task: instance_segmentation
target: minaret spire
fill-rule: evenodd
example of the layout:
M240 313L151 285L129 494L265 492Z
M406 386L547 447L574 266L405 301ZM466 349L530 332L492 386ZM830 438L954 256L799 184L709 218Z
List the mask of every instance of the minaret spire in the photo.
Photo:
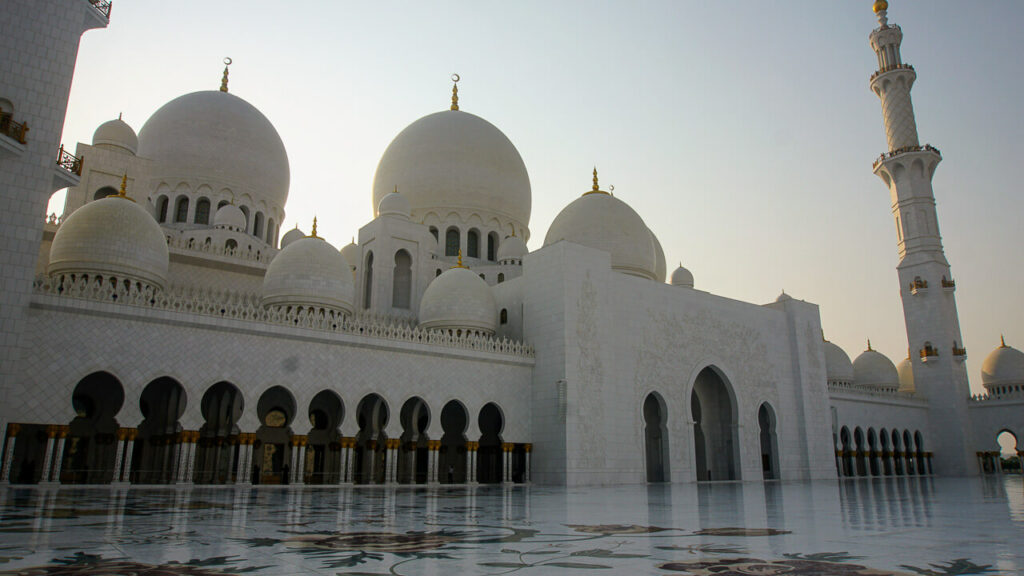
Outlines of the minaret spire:
M223 61L225 65L222 77L220 89L221 92L228 92L228 83L229 67L233 61L231 57L225 57Z
M459 109L458 86L457 85L460 80L460 76L456 73L457 74L452 74L451 78L453 82L451 105L450 110L454 111L458 111Z

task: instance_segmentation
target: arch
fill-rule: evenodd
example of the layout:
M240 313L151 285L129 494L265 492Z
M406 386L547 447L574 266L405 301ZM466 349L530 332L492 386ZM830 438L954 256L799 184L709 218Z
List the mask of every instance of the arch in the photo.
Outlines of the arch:
M461 248L461 240L459 228L453 226L446 229L445 242L445 256L457 256Z
M882 459L881 471L886 476L890 476L894 474L892 453L889 440L890 436L884 428L879 431L879 441Z
M873 428L869 428L867 434L868 460L868 465L870 476L879 476L881 472L878 459L878 440L876 432Z
M187 223L188 219L189 203L189 198L183 194L177 197L175 204L175 210L174 223Z
M211 204L209 198L202 197L197 201L195 214L193 220L194 224L206 225L210 225L210 218Z
M250 211L248 207L244 205L242 205L239 207L242 212L245 218L245 227L243 232L248 232L250 225Z
M438 478L441 483L464 483L467 479L467 453L466 446L467 438L465 434L469 422L467 410L463 404L457 400L452 400L444 405L441 414L441 423L443 432L438 459Z
M256 432L256 438L260 446L255 452L254 459L258 468L256 475L260 484L287 484L302 471L292 470L294 457L291 452L301 448L291 446L292 430L290 426L296 415L296 402L291 392L281 386L272 386L262 393L257 402L257 415L260 425Z
M505 420L501 409L497 404L490 402L482 407L479 413L478 422L481 434L478 444L476 460L477 464L477 482L484 484L489 483L499 483L504 480L503 443L501 435Z
M218 210L223 207L231 203L229 200L220 200L217 205Z
M669 459L669 438L667 430L667 409L663 398L656 392L651 392L645 398L642 409L645 424L644 428L646 477L646 482L670 482Z
M504 282L505 280L505 274L503 273L499 273L497 277L497 283L499 284Z
M263 227L264 223L264 215L261 211L257 211L254 217L253 224L253 228L252 235L258 238L262 238L264 231Z
M905 429L903 432L903 441L905 464L905 470L908 475L913 475L918 473L914 459L914 447L912 437L909 431Z
M760 450L763 476L763 480L775 480L780 479L778 455L776 414L769 402L763 402L758 409L758 420L760 431Z
M902 444L901 437L898 430L894 428L890 433L892 442L893 452L894 473L897 475L904 475L904 468Z
M429 459L428 437L426 433L430 420L429 408L424 400L418 397L412 397L404 403L400 413L400 421L402 428L401 442L399 449L396 476L397 482L407 484L411 483L422 484L427 482Z
M435 242L439 242L439 232L437 227L432 225L428 227L430 233L433 237L434 238Z
M200 408L205 422L199 431L200 437L196 448L194 482L202 484L222 484L231 483L234 478L234 466L237 456L237 446L232 446L230 440L239 433L237 423L244 409L244 400L239 388L230 382L222 381L209 387L201 399Z
M363 298L363 309L370 309L372 302L373 272L373 265L374 257L372 251L368 251L366 258L364 277Z
M493 231L487 235L487 261L496 261L496 257L499 241L499 237L497 232Z
M62 464L61 482L81 484L105 484L118 480L119 470L114 469L119 460L117 450L122 447L117 438L119 427L116 417L123 405L125 397L124 389L120 381L110 373L101 371L90 374L79 381L73 391L71 400L76 416L70 423ZM42 462L30 462L21 461L22 479L32 478L32 483L40 480ZM41 455L45 450L41 447L34 452ZM32 471L31 476L26 476L26 471Z
M406 250L400 249L395 255L394 260L392 302L392 308L409 309L411 305L412 275L412 257Z
M923 437L919 430L914 432L915 457L917 466L918 474L924 475L930 473L926 465Z
M467 257L474 258L480 258L480 231L472 227L467 234Z
M276 224L274 219L271 217L268 221L265 240L268 245L275 246L276 242Z
M177 463L175 457L178 435L183 430L179 420L184 413L187 403L187 395L183 386L175 379L168 377L160 377L147 384L140 395L139 407L144 419L138 427L138 434L134 446L130 482L142 484L166 484L175 482L177 470Z
M379 395L372 393L366 396L359 402L356 413L356 418L359 429L353 454L353 481L358 484L384 483L386 476L386 447L387 437L384 430L389 418L389 411L386 401Z
M843 426L840 431L840 440L842 447L842 461L843 477L849 477L854 475L854 469L852 451L852 438L848 427Z
M859 427L856 427L854 431L855 454L856 474L858 476L867 476L867 470L865 454L865 438L863 430Z
M1018 474L1022 473L1022 446L1020 445L1018 436L1009 429L1003 428L997 434L995 440L999 449L999 455L1001 471Z
M503 308L500 312L500 324L505 326L508 322L508 312L507 308Z
M110 186L105 186L100 188L94 193L93 197L93 201L102 199L112 195L118 195L118 190Z
M228 239L225 243L225 250L230 251L234 251L238 249L238 245L236 240L232 239Z
M311 428L307 437L308 443L303 474L305 482L309 484L337 484L340 479L341 470L341 435L339 430L345 414L344 403L338 394L331 390L322 390L313 397L309 404L308 415Z
M158 223L164 223L167 221L167 217L169 201L168 197L166 195L162 195L157 198L156 206L157 218Z
M691 393L691 412L694 422L694 434L697 477L698 481L713 480L740 480L738 435L735 399L731 387L716 367L708 366L701 370L694 382Z

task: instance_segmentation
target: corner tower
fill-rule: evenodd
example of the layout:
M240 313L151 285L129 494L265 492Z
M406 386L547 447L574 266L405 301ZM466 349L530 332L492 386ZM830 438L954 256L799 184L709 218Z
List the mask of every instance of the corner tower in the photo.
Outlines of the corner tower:
M965 365L966 351L962 342L954 293L955 285L943 249L938 227L932 184L934 172L942 157L935 147L920 144L910 92L916 77L915 68L902 62L900 50L903 36L900 26L888 24L886 0L878 0L873 4L880 26L870 34L870 43L877 56L879 69L871 76L870 87L881 101L888 148L874 163L873 170L889 187L897 232L899 263L897 269L916 390L928 398L930 406L930 433L927 442L935 453L936 473L957 476L977 474L977 467L972 452L968 407L969 387Z

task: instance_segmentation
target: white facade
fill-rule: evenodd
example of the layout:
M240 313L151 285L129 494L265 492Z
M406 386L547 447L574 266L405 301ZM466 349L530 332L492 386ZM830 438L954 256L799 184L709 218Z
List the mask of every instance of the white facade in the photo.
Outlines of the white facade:
M554 220L543 247L529 254L530 177L517 150L497 127L457 107L415 121L383 152L373 189L374 217L342 251L316 236L293 231L278 245L290 178L287 155L270 121L227 87L178 97L156 112L138 134L118 119L106 123L75 153L87 159L79 178L39 160L53 145L1 135L0 178L5 202L31 196L23 210L3 212L5 268L3 365L0 383L3 456L0 483L454 483L535 482L566 485L780 479L912 474L973 474L990 465L992 447L975 442L1006 429L1024 435L1024 355L1000 349L986 365L989 397L969 398L949 263L942 253L930 184L939 151L918 144L910 93L915 72L899 60L900 29L887 24L885 2L877 2L880 26L870 37L881 66L871 82L882 103L890 148L874 167L892 191L911 362L901 370L871 348L854 361L823 338L818 306L784 295L762 306L709 294L681 266L666 284L664 252L640 214L593 183ZM25 39L4 46L29 67L0 93L17 107L42 59ZM69 47L65 67L49 80L65 97L44 111L24 110L34 127L49 119L54 143L76 55ZM39 217L56 173L69 188L64 216L43 223ZM14 18L41 22L37 8L17 5ZM69 27L61 41L75 44L82 29ZM95 20L93 2L70 2ZM122 222L123 237L109 238L110 222ZM215 121L233 130L207 130Z

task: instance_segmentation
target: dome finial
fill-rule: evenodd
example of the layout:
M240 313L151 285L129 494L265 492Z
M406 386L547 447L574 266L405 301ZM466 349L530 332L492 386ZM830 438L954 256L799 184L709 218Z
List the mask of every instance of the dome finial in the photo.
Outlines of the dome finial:
M888 27L887 11L888 7L888 2L885 0L876 0L873 5L873 10L877 17L880 25L883 28Z
M228 67L232 64L233 60L229 57L225 57L223 61L225 65L223 73L222 78L220 89L221 92L228 92L228 79L229 71Z
M458 90L457 83L461 80L460 75L456 73L451 76L453 83L451 106L451 111L459 111L458 94Z
M318 217L314 216L311 234L307 237L314 238L320 238L317 234L317 218Z
M1007 346L1005 342L1004 336L1002 333L1000 336L1001 343L1000 348L1007 348Z
M870 339L867 339L867 351L872 351L872 349Z
M465 268L469 269L463 263L462 257L462 253L461 248L458 252L458 257L456 266L451 267L454 268Z
M135 200L127 195L126 189L127 185L127 173L125 172L122 178L120 189L118 193L107 196L108 197L114 197L126 199L134 202Z
M118 120L122 120L122 118L123 112L119 112Z
M584 195L593 194L607 194L609 193L599 189L598 173L595 166L593 170L592 189L584 193Z

